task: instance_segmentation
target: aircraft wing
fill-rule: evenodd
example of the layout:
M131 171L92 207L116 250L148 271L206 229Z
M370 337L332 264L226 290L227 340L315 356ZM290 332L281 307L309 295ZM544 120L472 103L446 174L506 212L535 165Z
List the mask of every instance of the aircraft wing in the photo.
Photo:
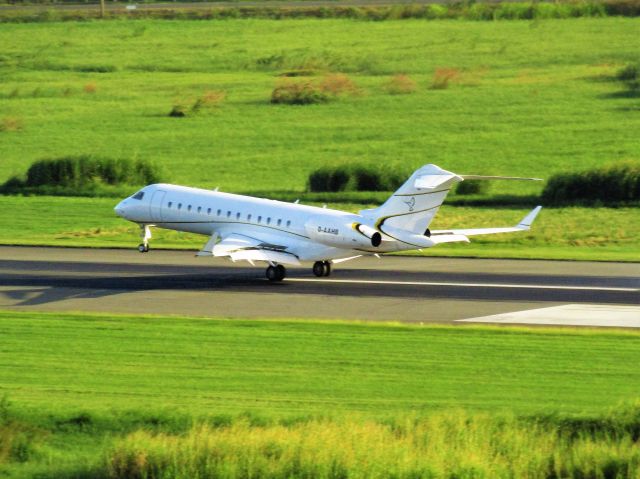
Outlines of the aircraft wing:
M288 246L282 245L277 245L264 242L257 238L241 234L230 234L214 246L211 252L215 256L224 256L229 257L232 261L245 260L253 264L253 261L263 261L271 263L299 265L301 263L295 254L285 251Z
M542 208L541 206L538 206L529 213L514 227L487 228L465 229L443 230L435 230L431 231L430 239L436 243L440 243L456 241L468 241L467 236L493 234L515 232L529 230L531 225Z

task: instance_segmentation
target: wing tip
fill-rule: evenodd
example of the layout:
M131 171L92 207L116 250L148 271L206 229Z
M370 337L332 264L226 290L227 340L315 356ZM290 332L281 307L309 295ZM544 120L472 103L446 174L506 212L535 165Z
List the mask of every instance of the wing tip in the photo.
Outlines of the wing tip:
M543 206L539 205L538 205L526 215L518 225L518 227L520 227L524 229L529 229L532 224L541 210Z

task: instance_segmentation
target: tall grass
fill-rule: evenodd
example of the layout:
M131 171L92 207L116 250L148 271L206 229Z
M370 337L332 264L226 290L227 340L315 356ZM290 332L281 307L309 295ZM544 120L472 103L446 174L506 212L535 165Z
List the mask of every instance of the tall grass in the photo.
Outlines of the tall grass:
M410 94L415 92L417 88L416 82L406 74L396 74L387 81L384 86L384 90L388 93L393 95L402 94Z
M30 457L34 450L36 438L40 435L37 429L14 419L10 410L10 405L6 395L0 398L0 465L10 462L26 462Z
M405 416L384 421L351 419L314 419L286 424L252 425L246 418L220 428L202 422L183 435L155 434L140 429L119 441L108 454L104 466L107 476L115 478L220 477L269 478L457 478L640 478L640 447L637 429L640 425L640 406L636 406L593 421L594 428L577 427L572 430L563 430L558 423L531 418L460 411L438 412L425 417ZM634 419L632 429L626 420L630 414ZM612 430L599 424L614 425Z
M354 95L360 92L354 81L348 75L341 73L326 74L321 80L315 82L310 79L294 80L289 77L294 76L299 76L294 72L288 72L285 77L280 79L272 92L271 99L271 103L278 104L290 104L299 105L323 103L347 94Z

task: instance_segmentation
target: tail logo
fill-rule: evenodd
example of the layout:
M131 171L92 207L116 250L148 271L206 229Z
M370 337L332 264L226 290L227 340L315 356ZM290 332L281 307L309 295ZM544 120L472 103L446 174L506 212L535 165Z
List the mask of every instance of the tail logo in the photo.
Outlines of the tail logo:
M415 209L414 208L416 202L415 197L413 197L408 201L404 201L404 202L409 208L409 212L411 212Z

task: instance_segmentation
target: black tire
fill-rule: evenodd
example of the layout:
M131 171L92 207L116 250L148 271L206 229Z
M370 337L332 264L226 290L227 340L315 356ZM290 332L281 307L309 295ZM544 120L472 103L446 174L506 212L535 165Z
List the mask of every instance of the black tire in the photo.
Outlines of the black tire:
M274 282L281 281L284 277L285 273L284 271L284 267L280 265L274 266L269 266L266 270L266 276L268 280ZM282 270L279 269L282 268Z
M148 246L143 245L145 244L141 244L138 246L138 250L140 253L144 253L148 252Z
M324 264L324 268L325 268L323 276L327 277L330 276L331 272L331 264L329 261L325 261Z
M274 281L276 280L277 274L275 268L272 266L268 266L266 270L266 278L270 281Z
M313 273L316 277L320 277L325 276L326 267L324 262L318 261L317 260L314 264L312 269Z

